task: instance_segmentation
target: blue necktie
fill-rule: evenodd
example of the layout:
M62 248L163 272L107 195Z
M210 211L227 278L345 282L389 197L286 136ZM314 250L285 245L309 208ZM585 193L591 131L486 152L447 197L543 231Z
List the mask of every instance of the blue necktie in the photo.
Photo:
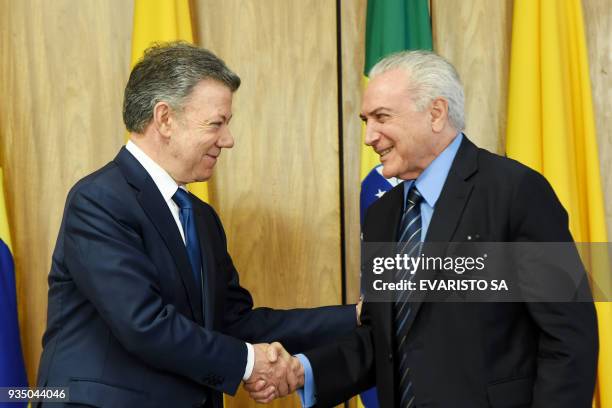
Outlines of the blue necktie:
M403 291L394 302L393 308L396 343L395 349L398 365L400 408L410 408L414 406L414 393L410 376L410 365L407 360L406 339L408 332L408 327L407 323L411 314L410 291ZM398 254L405 254L410 257L419 256L421 245L421 230L422 226L421 219L420 202L424 199L414 184L408 192L406 207L401 220L397 248ZM410 279L414 277L408 270L399 271L399 279Z
M171 199L179 206L179 218L182 225L185 236L185 243L188 255L191 265L196 284L200 291L202 290L202 278L201 274L202 266L200 246L195 222L195 218L192 203L188 192L180 188L179 188Z

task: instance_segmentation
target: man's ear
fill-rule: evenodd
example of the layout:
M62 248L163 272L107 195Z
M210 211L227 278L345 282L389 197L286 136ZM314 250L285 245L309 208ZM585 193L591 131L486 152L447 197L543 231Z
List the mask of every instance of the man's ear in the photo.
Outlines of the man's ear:
M433 132L438 133L442 131L445 127L448 121L448 102L445 98L438 97L433 100L431 106L431 123Z
M171 136L175 118L174 112L168 103L164 101L160 101L154 106L153 111L153 116L152 121L159 134L166 138Z

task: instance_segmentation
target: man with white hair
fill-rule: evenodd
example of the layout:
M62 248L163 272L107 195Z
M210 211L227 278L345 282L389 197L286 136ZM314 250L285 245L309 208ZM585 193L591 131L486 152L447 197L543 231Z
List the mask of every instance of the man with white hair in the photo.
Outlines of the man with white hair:
M595 311L592 302L479 302L447 303L401 298L386 302L368 301L367 295L361 316L362 326L342 341L315 349L300 357L306 372L302 397L305 406L330 407L376 384L380 407L590 407L595 383L598 343ZM397 242L408 248L420 247L421 243L482 241L489 242L572 242L567 214L544 177L519 163L478 148L464 134L464 98L463 87L453 66L434 52L414 51L398 53L383 59L372 69L360 116L366 125L366 143L379 154L384 177L397 177L406 181L387 193L369 208L362 231L364 243ZM252 396L259 397L258 390L251 387Z

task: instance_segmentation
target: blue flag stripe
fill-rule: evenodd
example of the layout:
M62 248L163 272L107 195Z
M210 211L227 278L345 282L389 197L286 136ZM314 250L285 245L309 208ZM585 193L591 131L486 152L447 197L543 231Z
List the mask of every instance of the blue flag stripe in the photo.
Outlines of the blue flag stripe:
M27 387L28 385L20 339L17 310L15 277L13 257L7 245L0 239L0 387ZM28 403L18 404L11 403L9 407L26 407ZM0 402L0 407L8 406Z

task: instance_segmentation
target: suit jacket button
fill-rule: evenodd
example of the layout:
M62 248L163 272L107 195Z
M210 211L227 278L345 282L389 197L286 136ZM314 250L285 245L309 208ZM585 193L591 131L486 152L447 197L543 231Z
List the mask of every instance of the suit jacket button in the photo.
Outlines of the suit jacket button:
M393 354L391 353L388 354L388 359L390 362L393 361Z

